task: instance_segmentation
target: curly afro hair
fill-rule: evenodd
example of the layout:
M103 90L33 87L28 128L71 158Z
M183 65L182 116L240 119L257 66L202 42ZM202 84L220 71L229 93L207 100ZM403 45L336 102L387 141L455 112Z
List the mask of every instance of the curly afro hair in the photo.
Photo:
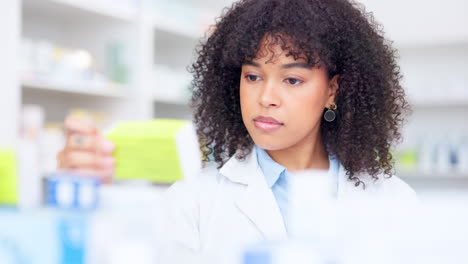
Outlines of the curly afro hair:
M287 55L305 59L313 65L324 65L330 78L339 73L339 87L336 95L337 115L334 122L321 121L321 131L324 144L328 152L337 158L347 171L347 177L358 185L363 182L359 173L366 172L376 180L382 172L385 177L392 177L394 162L390 151L392 144L401 139L400 129L406 111L410 110L400 83L402 76L396 62L397 52L385 38L381 26L375 22L371 13L366 12L363 6L347 0L241 0L225 10L215 25L213 33L203 40L197 48L198 57L190 69L194 76L192 87L193 96L191 104L194 109L194 118L205 161L215 161L220 168L232 155L241 160L250 153L254 144L247 131L242 120L239 93L242 63L248 58L258 58L262 39L267 35L273 38L267 45L280 45Z

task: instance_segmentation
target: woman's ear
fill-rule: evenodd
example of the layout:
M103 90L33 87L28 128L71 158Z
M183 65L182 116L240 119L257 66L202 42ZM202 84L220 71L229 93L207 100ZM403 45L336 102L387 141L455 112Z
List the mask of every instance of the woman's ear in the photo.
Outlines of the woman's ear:
M329 94L326 107L330 106L331 104L335 104L335 100L338 88L339 88L339 83L338 85L339 77L340 77L339 74L335 74L329 82L329 86L328 84L329 90Z

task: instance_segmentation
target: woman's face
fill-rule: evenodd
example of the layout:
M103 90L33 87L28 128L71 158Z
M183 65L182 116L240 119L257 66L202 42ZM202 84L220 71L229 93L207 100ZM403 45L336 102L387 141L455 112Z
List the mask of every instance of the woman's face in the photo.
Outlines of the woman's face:
M285 149L315 141L319 135L320 122L323 117L323 109L334 102L335 93L337 88L337 78L329 80L328 75L324 68L311 67L302 59L295 60L292 56L286 57L279 45L270 51L259 53L268 55L258 59L247 61L242 67L240 86L240 102L243 121L251 137L256 145L267 150L278 150ZM269 61L273 54L275 59Z

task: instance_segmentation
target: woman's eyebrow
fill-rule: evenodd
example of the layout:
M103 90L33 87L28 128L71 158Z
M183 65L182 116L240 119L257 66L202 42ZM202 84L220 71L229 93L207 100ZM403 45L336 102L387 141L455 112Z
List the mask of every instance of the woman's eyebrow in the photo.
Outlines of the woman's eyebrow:
M296 62L292 63L289 63L281 65L282 70L283 69L300 68L309 69L309 70L313 68L313 67L314 66L304 62ZM259 63L249 60L245 60L243 63L243 65L247 65L260 68L261 67Z
M308 64L303 62L297 62L293 63L284 64L280 67L283 69L300 68L309 69L309 70L313 68L313 65Z
M259 67L260 69L260 64L250 60L245 60L243 63L243 65L247 65L255 67Z

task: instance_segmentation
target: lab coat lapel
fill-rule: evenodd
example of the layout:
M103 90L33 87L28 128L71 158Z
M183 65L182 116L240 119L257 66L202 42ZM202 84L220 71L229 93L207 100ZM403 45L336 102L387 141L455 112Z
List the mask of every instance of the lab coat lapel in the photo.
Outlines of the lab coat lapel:
M262 179L263 175L261 171L257 171L252 174L252 178L247 187L245 192L236 203L238 207L257 227L264 235L267 239L281 239L286 237L286 232L282 216L281 214L275 198L271 190L264 179Z
M221 174L235 182L242 184L246 184L245 190L236 201L236 205L241 212L259 229L266 239L282 239L287 238L287 235L283 219L275 198L271 190L267 184L264 176L257 162L257 156L254 148L244 161L240 161L232 157L221 170Z

